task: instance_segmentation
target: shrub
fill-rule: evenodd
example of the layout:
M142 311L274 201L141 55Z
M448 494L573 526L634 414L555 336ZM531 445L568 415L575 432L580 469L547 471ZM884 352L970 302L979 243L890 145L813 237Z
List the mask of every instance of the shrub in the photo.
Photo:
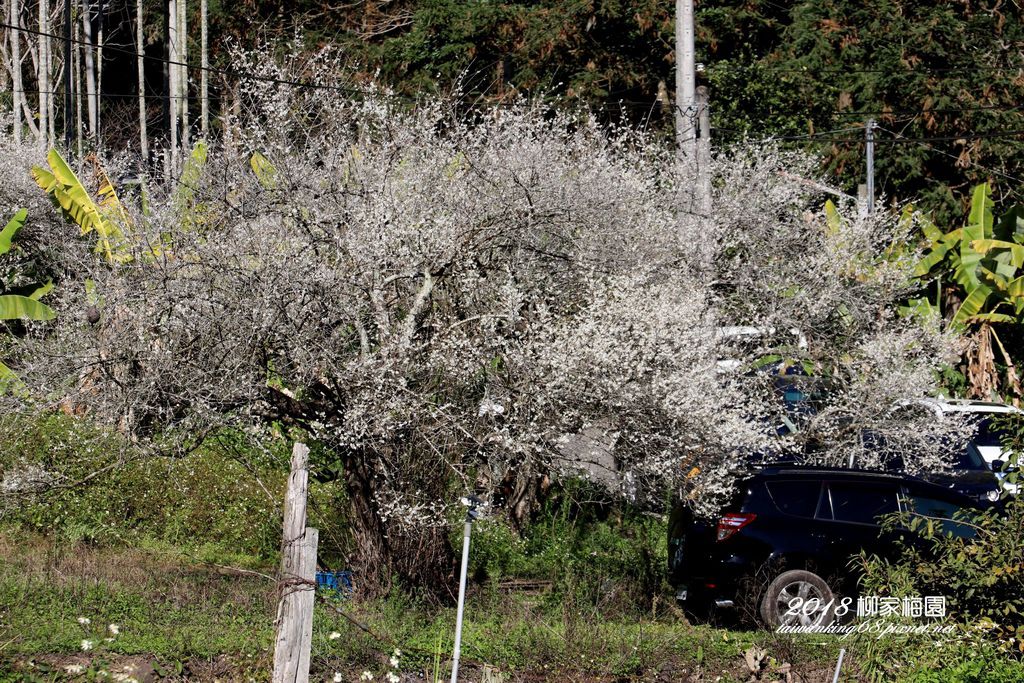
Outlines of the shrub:
M973 526L975 534L972 538L954 536L930 518L915 517L907 521L908 530L924 540L924 544L904 543L901 557L894 564L874 556L865 560L864 587L879 594L902 595L945 595L949 614L996 643L1002 651L1024 653L1024 543L1019 535L1024 523L1024 500L1011 500L1002 511L989 510L957 521Z

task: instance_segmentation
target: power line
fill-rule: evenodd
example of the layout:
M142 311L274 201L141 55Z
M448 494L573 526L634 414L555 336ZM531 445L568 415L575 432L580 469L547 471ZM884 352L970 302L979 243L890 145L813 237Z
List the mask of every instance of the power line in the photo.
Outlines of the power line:
M884 131L908 142L913 142L938 154L954 159L959 163L963 162L961 157L942 150L938 149L924 141L906 138L899 133L879 126L878 129ZM1024 179L993 169L987 167L967 159L968 164L985 171L1002 177L1020 184L1024 185Z
M882 110L870 111L834 111L831 116L854 117L861 118L891 116L896 118L911 117L916 117L931 114L969 113L987 111L1002 113L1017 113L1024 109L1024 105L981 105L974 107L944 108L935 108L915 110L889 111Z
M294 87L334 91L352 94L382 96L407 100L413 99L392 93L367 90L337 85L329 85L299 81L290 79L258 75L214 67L204 67L166 58L148 55L127 48L105 43L104 49L114 52L163 64L172 65L215 74L245 78L251 80L280 85L290 85ZM68 40L65 36L0 22L0 27L35 35L64 41ZM73 38L69 42L78 45L93 48L97 47L86 41Z
M784 67L775 65L757 64L712 64L706 66L706 71L747 71L758 70L776 73L825 74L835 75L880 74L909 75L917 74L924 75L928 74L975 73L982 71L1003 72L1024 71L1024 65L1012 66L988 66L982 65L967 67L933 67L921 68L911 67L904 69L882 68L823 68L801 67Z
M897 138L875 138L876 143L900 144L905 143L921 143L945 141L1009 138L1024 136L1024 129L984 133L967 133L944 136L910 137L901 136ZM763 142L778 141L794 141L860 144L864 142L864 138L831 138L823 134L791 135L769 136L762 139ZM741 130L724 128L716 128L715 130L742 134L746 132ZM843 132L864 129L857 127L853 128L841 129L831 132ZM890 132L886 129L878 128Z

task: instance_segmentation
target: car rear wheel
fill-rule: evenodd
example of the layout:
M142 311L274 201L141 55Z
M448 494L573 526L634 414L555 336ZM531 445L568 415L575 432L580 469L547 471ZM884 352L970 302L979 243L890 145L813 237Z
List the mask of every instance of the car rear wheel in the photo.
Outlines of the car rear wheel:
M789 570L778 576L767 588L760 605L760 615L765 624L771 628L782 626L828 626L834 622L834 593L823 579L812 572L804 570Z

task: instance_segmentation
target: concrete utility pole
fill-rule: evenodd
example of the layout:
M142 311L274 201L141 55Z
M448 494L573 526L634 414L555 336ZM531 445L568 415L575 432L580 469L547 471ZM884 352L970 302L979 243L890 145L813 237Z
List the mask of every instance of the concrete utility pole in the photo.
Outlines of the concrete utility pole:
M866 136L866 174L867 196L866 203L868 215L873 215L874 211L875 190L874 175L874 137L873 133L875 125L875 119L868 119L865 126Z
M676 0L675 52L676 64L676 104L675 127L679 159L692 164L696 157L695 60L694 35L694 0Z

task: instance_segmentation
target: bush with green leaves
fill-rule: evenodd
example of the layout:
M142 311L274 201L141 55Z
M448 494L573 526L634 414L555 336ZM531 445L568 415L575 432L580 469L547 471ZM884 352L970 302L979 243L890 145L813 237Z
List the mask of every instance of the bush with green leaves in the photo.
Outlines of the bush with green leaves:
M969 632L980 639L992 641L1002 652L1024 654L1024 540L1019 533L1024 526L1024 500L1016 499L1009 502L1003 511L995 509L956 517L952 522L961 528L968 527L974 532L970 535L956 535L950 532L951 521L917 515L890 522L904 525L909 533L916 534L925 543L907 543L902 546L901 555L894 563L878 557L864 558L863 592L879 595L910 596L944 596L949 616L965 625Z
M164 457L143 450L116 433L99 429L88 420L57 412L38 416L11 414L0 420L0 443L5 444L0 460L0 479L7 496L1 519L10 527L38 532L62 540L106 545L173 544L207 557L270 558L277 553L280 540L280 512L286 468L280 465L271 443L264 452L241 448L227 440L215 440L182 457ZM331 486L316 484L317 493Z

